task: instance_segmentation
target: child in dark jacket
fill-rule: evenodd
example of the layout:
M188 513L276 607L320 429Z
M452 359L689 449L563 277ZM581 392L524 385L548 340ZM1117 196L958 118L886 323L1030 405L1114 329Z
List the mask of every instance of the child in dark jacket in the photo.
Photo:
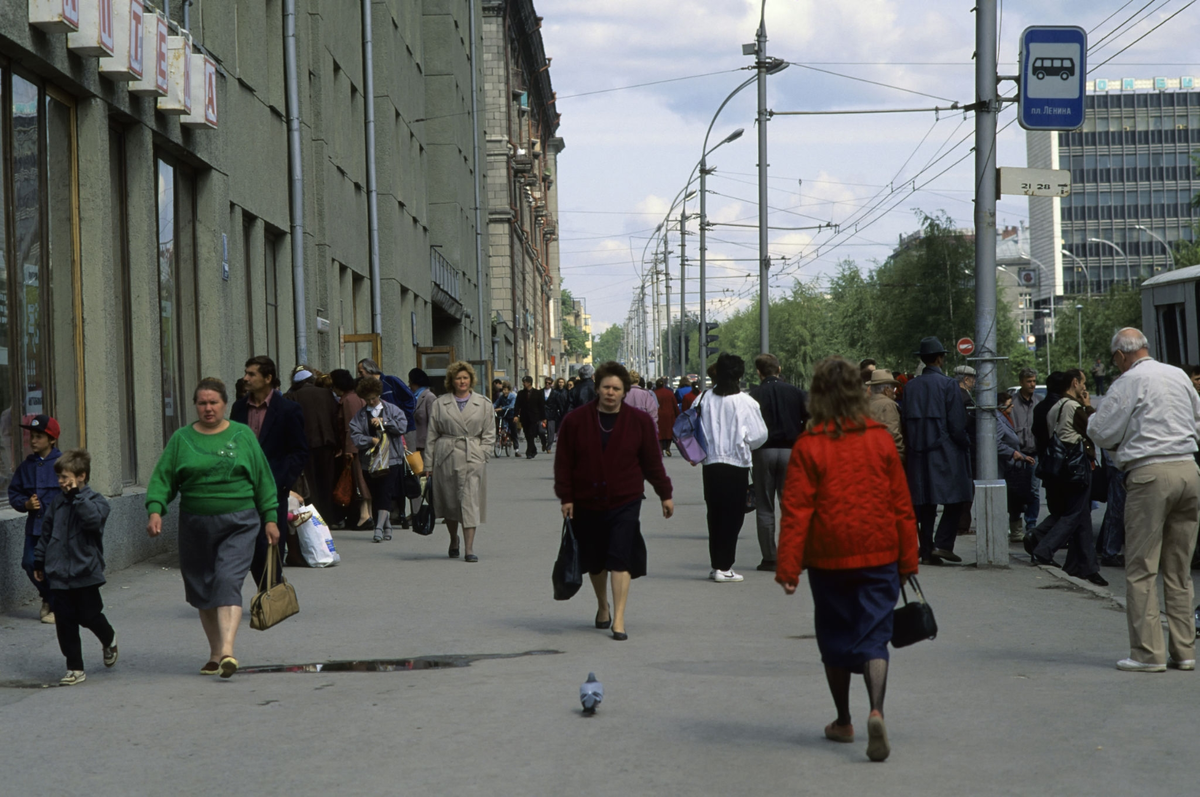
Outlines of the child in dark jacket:
M51 608L48 586L34 578L34 551L40 537L42 521L46 509L61 492L53 468L60 452L56 444L60 434L59 423L48 415L35 415L20 427L29 431L29 445L33 452L17 467L8 488L8 496L10 507L19 512L27 513L25 541L22 566L42 599L40 615L42 623L52 624L56 621Z
M90 456L86 450L78 449L63 453L54 464L61 490L44 514L34 559L34 578L48 586L52 605L56 616L56 630L61 650L67 661L67 672L59 683L64 686L74 685L86 680L79 631L80 626L89 629L102 642L104 666L113 667L118 657L116 634L104 615L100 587L105 583L102 534L110 509L107 500L87 486L90 475Z

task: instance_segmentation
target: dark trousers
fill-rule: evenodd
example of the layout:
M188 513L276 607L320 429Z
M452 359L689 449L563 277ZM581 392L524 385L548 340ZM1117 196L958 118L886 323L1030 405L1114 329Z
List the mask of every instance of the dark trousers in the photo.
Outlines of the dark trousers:
M543 431L539 423L531 423L524 426L523 429L526 441L526 458L531 459L538 453L536 443L543 435Z
M944 504L941 519L937 522L936 533L934 528L937 512L937 504L924 504L914 506L918 526L919 556L926 559L934 548L952 552L957 537L959 520L964 509L970 505L969 503Z
M50 591L46 583L37 581L33 576L36 546L38 541L38 537L26 534L25 539L22 560L22 568L26 573L31 583L34 585L43 601L49 601L50 595Z
M1060 485L1047 482L1047 490L1056 493L1054 504L1060 509L1053 524L1046 528L1039 526L1034 535L1037 540L1034 554L1050 560L1056 551L1065 546L1069 549L1063 572L1079 577L1090 576L1098 571L1094 534L1091 517L1091 474L1085 483L1077 485Z
M547 452L550 450L554 443L556 436L558 421L554 419L548 419L547 422L543 444Z
M1041 507L1040 500L1040 493L1042 482L1035 472L1030 474L1029 483L1029 492L1025 510L1026 514L1025 518L1027 527L1031 527L1037 525ZM1035 465L1030 465L1031 470L1037 467Z
M338 456L340 449L336 446L323 446L310 449L309 461L304 470L304 477L309 492L308 499L327 524L341 519L344 511L334 503L332 495L335 484L340 472Z
M100 585L64 590L50 590L51 604L55 614L57 636L61 650L66 659L68 670L84 670L81 641L79 631L80 627L89 629L105 647L111 646L115 639L115 632L103 613L103 604L100 594Z
M1105 466L1108 470L1107 507L1097 539L1097 552L1100 557L1111 558L1120 555L1124 547L1125 537L1125 525L1124 520L1126 499L1125 474L1113 465L1105 454Z
M707 508L707 524L709 536L710 565L713 569L727 571L731 569L735 561L738 538L746 515L745 504L749 481L750 469L727 464L715 464L702 466L703 493Z

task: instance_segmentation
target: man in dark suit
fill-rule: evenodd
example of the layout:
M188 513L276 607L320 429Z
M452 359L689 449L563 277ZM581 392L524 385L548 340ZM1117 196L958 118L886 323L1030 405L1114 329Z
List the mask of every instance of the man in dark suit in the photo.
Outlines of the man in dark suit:
M302 473L308 461L308 449L303 411L299 404L286 400L277 388L279 382L275 364L271 358L257 355L245 363L244 378L247 394L235 402L231 411L231 420L249 425L256 435L271 468L277 488L279 503L277 522L281 530L287 529L288 498L290 489ZM251 571L257 583L262 581L268 547L264 528L259 534ZM286 553L286 535L280 535L280 554Z
M523 428L527 443L526 458L533 459L536 455L535 439L541 438L545 435L544 425L546 418L544 394L540 391L534 388L532 377L527 375L523 379L523 388L517 396L515 408Z
M970 443L967 430L967 412L957 383L942 372L947 352L938 339L931 336L922 339L918 354L925 366L923 373L904 386L902 418L907 449L906 470L918 526L921 562L940 565L943 561L961 562L961 558L953 553L960 515L973 498L972 467L969 459ZM938 504L943 507L942 516L934 534L934 524Z
M333 490L339 474L338 463L343 444L342 431L338 413L339 405L331 390L317 386L314 374L307 367L301 367L292 375L292 387L283 397L300 405L303 412L305 436L309 451L308 461L303 473L307 492L306 497L327 524L339 522L343 512L333 501Z

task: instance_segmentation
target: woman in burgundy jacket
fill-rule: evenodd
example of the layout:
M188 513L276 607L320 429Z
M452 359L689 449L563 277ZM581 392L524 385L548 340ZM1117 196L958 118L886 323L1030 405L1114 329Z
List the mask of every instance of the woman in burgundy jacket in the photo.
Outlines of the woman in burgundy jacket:
M602 630L611 627L614 640L626 640L625 609L631 579L646 574L646 547L640 531L640 509L644 494L644 481L650 482L661 501L664 519L673 515L672 485L665 472L653 420L644 413L623 409L623 399L631 384L629 372L617 362L605 362L594 372L598 398L568 413L561 422L555 458L555 491L561 503L564 518L570 518L579 547L580 567L589 573L599 606L594 625ZM612 585L613 604L610 611L607 594L609 577Z
M782 496L782 517L776 579L789 595L795 592L801 570L806 567L814 603L816 637L838 717L825 728L825 737L837 742L854 742L849 706L851 673L863 673L870 698L867 756L874 761L883 761L890 753L883 716L893 612L902 584L919 569L916 523L905 475L894 441L884 425L868 419L868 402L857 366L833 356L816 365L811 388L811 422L792 449Z

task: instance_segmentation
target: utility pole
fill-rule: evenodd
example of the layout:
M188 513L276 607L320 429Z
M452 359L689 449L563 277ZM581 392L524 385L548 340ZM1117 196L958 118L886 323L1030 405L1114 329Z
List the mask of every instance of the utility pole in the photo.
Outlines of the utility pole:
M768 66L766 48L767 38L765 26L765 0L763 1L760 23L756 37L756 55L758 107L757 114L758 132L758 196L759 252L760 352L769 352L769 270L770 260L768 252L768 186L767 125L769 118L767 107L767 72Z
M699 321L700 371L705 372L707 368L707 360L705 344L706 325L706 224L707 220L706 211L706 175L707 171L706 156L701 159L699 170L700 198L699 223Z
M670 331L671 308L670 276L666 236L664 232L663 241L663 268L665 280L666 327L665 335L666 339L666 346L667 366L663 375L670 378L673 373L672 367L674 359L673 354L673 346Z
M688 365L686 355L686 308L685 295L686 271L686 197L681 205L680 220L680 253L679 257L680 265L680 332L679 336L680 342L680 377L685 376Z
M975 183L976 335L978 339L976 398L976 466L975 497L977 566L1009 567L1006 483L998 477L998 461L996 457L996 363L998 359L996 319L996 148L997 116L1000 105L997 88L997 0L978 0L976 7L976 82Z

